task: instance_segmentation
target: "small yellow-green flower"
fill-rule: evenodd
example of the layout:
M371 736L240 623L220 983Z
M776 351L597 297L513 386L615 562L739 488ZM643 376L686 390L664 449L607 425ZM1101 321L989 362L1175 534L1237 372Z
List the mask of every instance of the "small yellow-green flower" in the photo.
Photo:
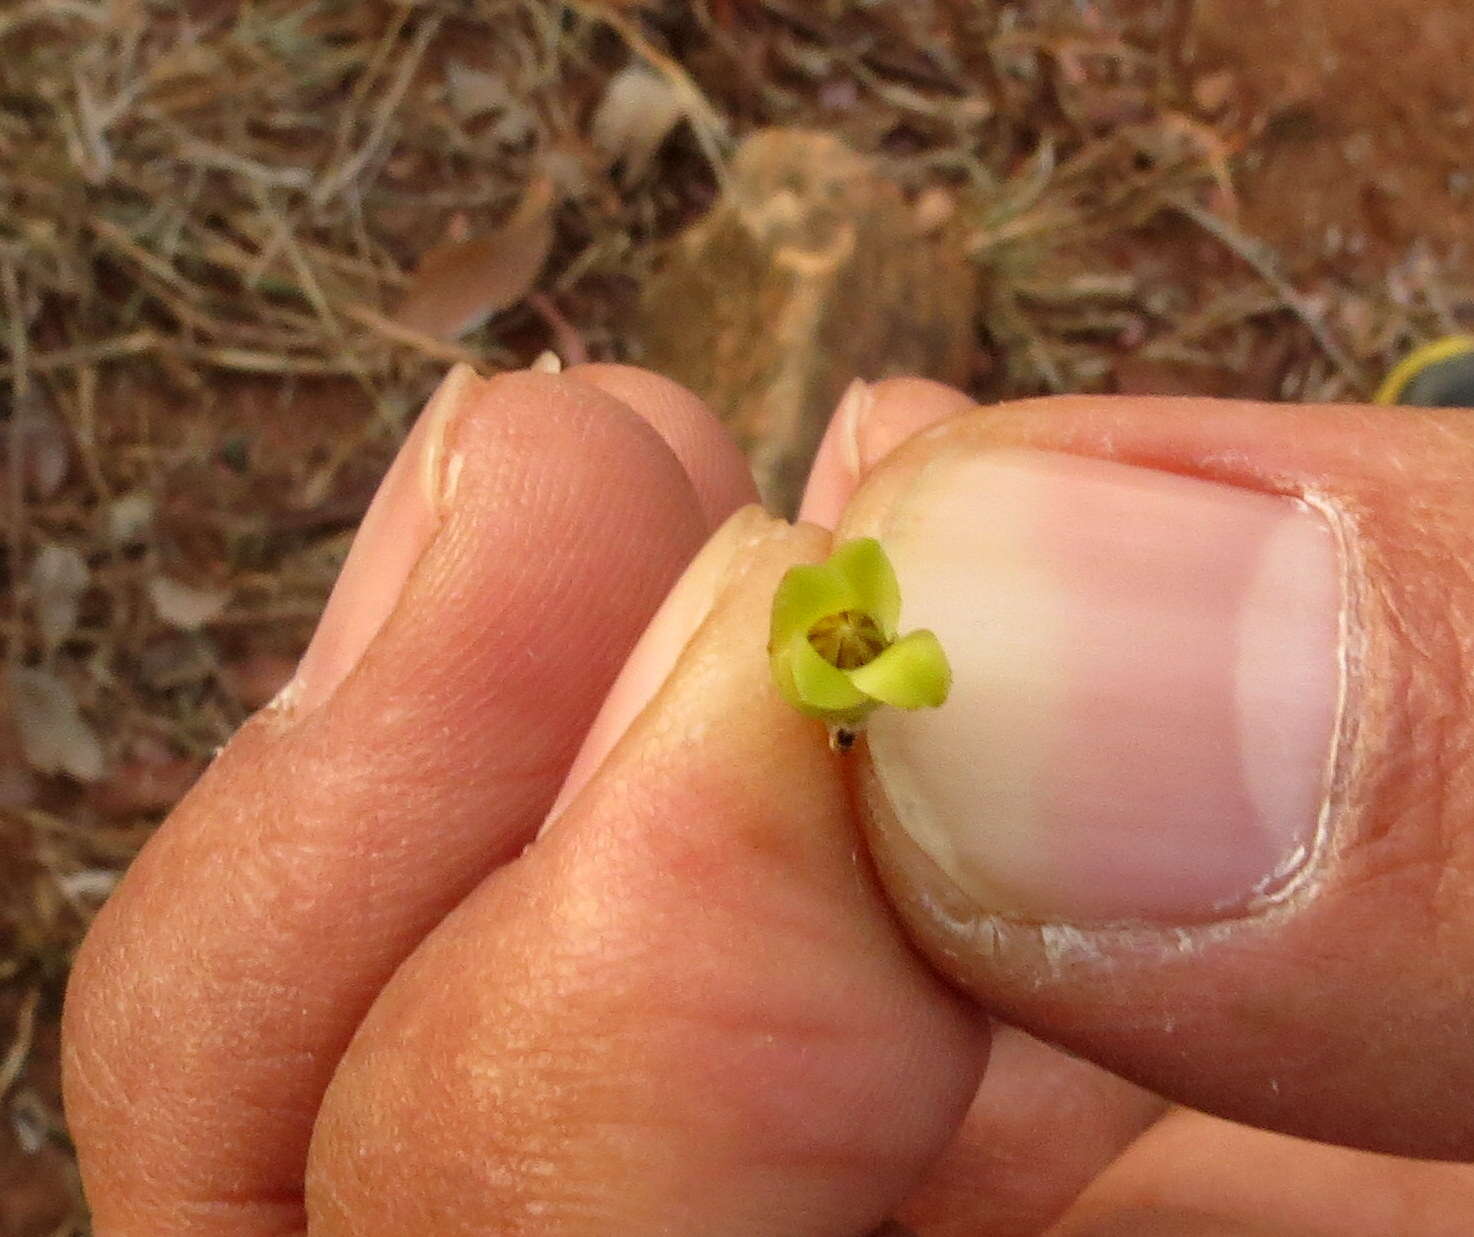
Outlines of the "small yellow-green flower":
M898 636L901 601L896 575L880 542L868 537L843 544L822 564L795 566L784 575L774 599L769 650L775 684L784 698L802 713L825 720L834 732L852 730L882 703L908 709L941 706L952 684L950 665L935 635L925 629Z

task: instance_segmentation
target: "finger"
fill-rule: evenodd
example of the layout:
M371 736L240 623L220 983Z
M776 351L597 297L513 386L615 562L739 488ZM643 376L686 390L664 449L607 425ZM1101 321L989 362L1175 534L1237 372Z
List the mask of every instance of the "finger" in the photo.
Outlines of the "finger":
M800 509L801 520L833 529L862 477L895 448L925 428L973 408L973 400L954 388L922 378L890 379L871 384L857 379L845 393L822 439L809 478Z
M1143 1136L1085 1192L1052 1237L1124 1237L1128 1235L1243 1233L1293 1234L1297 1237L1383 1237L1387 1234L1416 1234L1420 1237L1455 1237L1467 1233L1474 1208L1474 1166L1396 1158L1272 1134L1180 1109Z
M670 379L636 367L604 363L578 365L565 372L567 377L596 387L633 408L662 435L690 477L710 527L714 529L739 508L757 500L756 485L740 449L695 395Z
M308 1196L316 1233L607 1233L853 1235L873 1230L914 1183L963 1114L980 1070L982 1026L901 941L858 848L842 783L820 728L784 707L770 687L765 645L772 592L787 565L823 553L824 534L743 513L692 567L670 605L701 625L669 678L565 813L522 858L495 874L447 918L394 977L359 1031L325 1098L312 1149ZM692 583L720 598L708 618L691 597Z
M243 729L141 855L98 920L78 958L65 1013L67 1111L101 1232L278 1233L300 1227L302 1166L316 1104L340 1052L379 987L422 936L488 870L518 852L542 817L603 694L662 595L707 534L692 484L663 440L629 407L585 384L525 372L482 382L460 372L422 418L375 500L294 689Z
M1253 1124L1390 1152L1454 1158L1474 1154L1474 1114L1461 1099L1474 1083L1474 901L1462 895L1471 878L1471 714L1466 676L1474 599L1471 423L1455 412L1077 398L985 410L938 426L881 465L851 505L840 534L875 533L891 548L903 590L902 624L933 627L954 662L953 698L931 714L877 714L860 778L881 871L919 943L991 1010L1173 1100Z
M1080 1059L1068 1055L1008 1026L994 1031L985 1077L956 1136L897 1216L923 1237L1023 1237L1046 1232L1108 1164L1160 1116L1166 1107L1161 1099Z

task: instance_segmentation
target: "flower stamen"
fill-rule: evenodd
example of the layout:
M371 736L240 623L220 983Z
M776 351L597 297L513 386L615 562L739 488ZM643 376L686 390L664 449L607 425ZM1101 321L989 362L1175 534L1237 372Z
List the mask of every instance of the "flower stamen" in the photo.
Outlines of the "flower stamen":
M860 611L846 610L820 618L809 631L808 639L813 648L830 664L841 670L854 670L870 663L887 647L887 642L876 620L870 615Z

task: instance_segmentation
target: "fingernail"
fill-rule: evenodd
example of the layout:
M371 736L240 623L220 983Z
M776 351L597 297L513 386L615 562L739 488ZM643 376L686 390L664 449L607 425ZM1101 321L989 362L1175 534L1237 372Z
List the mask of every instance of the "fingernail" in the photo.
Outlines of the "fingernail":
M858 378L851 382L836 409L833 420L840 460L851 479L859 480L862 464L859 434L862 422L875 403L874 387Z
M856 379L847 389L836 408L817 453L799 512L799 520L833 529L860 481L880 460L911 437L934 424L974 406L968 395L941 384L915 378L872 384Z
M899 824L964 893L986 909L1046 919L1191 921L1222 916L1285 884L1313 849L1325 804L1341 690L1342 574L1337 539L1326 517L1301 501L1110 462L1022 449L940 461L921 473L886 518L881 534L900 576L906 627L932 627L952 660L955 687L946 706L932 712L881 711L872 724L870 748L877 778Z
M798 520L832 528L841 514L845 503L858 484L863 466L860 438L862 423L875 406L875 388L858 377L847 387L835 409L816 452L798 512Z
M710 613L739 555L779 523L760 508L752 505L733 514L710 539L685 570L635 646L586 737L543 827L550 825L576 797L671 674L684 649Z
M364 517L317 628L293 678L276 700L276 707L301 716L321 706L352 671L394 608L410 575L452 505L459 478L460 458L447 451L448 431L479 380L473 368L460 363L451 370L431 398L381 484Z

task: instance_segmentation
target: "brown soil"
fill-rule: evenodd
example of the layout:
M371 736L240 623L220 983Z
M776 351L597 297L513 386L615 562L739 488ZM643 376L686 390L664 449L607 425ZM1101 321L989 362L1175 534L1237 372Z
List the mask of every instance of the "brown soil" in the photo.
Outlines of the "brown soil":
M1474 8L1465 0L1200 0L1196 40L1200 72L1229 69L1244 115L1262 117L1264 132L1244 161L1240 181L1245 229L1273 244L1299 270L1318 266L1332 276L1374 279L1424 245L1447 262L1449 273L1468 279L1474 269Z

